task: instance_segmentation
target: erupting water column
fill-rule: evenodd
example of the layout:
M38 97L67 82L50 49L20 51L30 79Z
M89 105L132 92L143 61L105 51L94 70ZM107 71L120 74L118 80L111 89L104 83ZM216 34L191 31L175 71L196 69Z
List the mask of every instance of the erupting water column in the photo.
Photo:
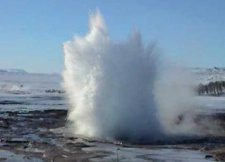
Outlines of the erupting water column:
M72 106L68 114L68 120L72 121L74 134L77 134L92 137L98 137L118 139L126 139L135 141L144 139L151 140L163 137L161 122L159 121L160 115L158 115L156 107L156 102L154 94L155 89L157 57L152 44L146 46L142 45L140 33L133 32L127 41L120 43L115 43L110 40L101 14L98 11L90 16L90 30L85 37L76 37L71 41L66 42L64 45L65 69L63 74L64 84L70 103Z

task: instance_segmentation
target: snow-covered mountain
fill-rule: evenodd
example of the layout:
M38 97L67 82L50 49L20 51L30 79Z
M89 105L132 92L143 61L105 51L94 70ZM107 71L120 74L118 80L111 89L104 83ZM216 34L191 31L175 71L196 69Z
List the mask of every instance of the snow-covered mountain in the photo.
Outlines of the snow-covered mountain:
M0 73L7 73L5 72L10 73L27 73L25 70L21 69L0 69Z

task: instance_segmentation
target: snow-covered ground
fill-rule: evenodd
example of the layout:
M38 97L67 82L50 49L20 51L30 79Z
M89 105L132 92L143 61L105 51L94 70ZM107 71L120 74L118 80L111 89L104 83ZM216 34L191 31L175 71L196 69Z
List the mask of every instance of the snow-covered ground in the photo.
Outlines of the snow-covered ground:
M82 150L84 150L88 152L94 152L92 151L111 153L107 156L103 157L97 157L92 159L93 162L117 161L124 162L147 162L152 161L175 162L173 161L180 162L191 162L195 161L200 162L210 162L215 161L211 158L207 159L205 158L205 154L199 151L189 150L191 149L177 148L140 148L134 147L136 148L128 147L119 147L115 145L106 144L102 144L98 143L97 147L89 147Z
M16 69L10 70L0 70L0 106L1 104L0 111L5 109L12 110L23 110L46 109L66 109L69 107L66 103L63 91L61 84L62 78L59 74L35 74L29 73L23 70ZM191 68L191 70L197 79L197 84L201 83L204 84L208 83L212 81L218 81L225 80L225 68ZM197 97L197 100L199 100L199 107L204 107L205 110L213 110L221 111L225 110L225 97L209 97L206 96L202 97Z
M61 90L61 82L62 78L60 74L39 74L29 73L23 70L18 69L14 69L6 70L0 69L0 92L15 93L27 94L28 93L41 93L45 91L45 90L54 89ZM189 70L194 74L197 83L208 84L206 83L217 81L225 81L225 68L219 68L216 67L212 68L191 68L187 69Z
M0 70L0 111L26 111L35 110L58 109L67 109L68 107L61 84L61 76L57 74L31 74L21 70L14 70L10 71L4 70ZM126 162L127 161L176 161L214 161L211 159L206 159L206 154L199 151L183 148L170 147L160 146L156 148L121 147L117 145L97 142L91 147L81 149L87 154L91 153L97 156L91 159L93 161L115 161L117 160ZM208 112L225 112L225 97L208 97L204 96L196 98L199 104L199 111ZM224 75L225 69L214 69L210 70L204 69L194 69L194 73L199 77L198 81L201 83L206 83L210 81L225 80L225 76ZM0 150L0 158L6 159L9 161L41 161L40 159L31 157L27 159L24 154L18 154L4 150ZM101 156L98 156L99 152Z
M0 70L0 111L5 111L6 109L10 111L17 110L32 110L39 109L37 110L44 109L66 109L67 107L64 97L63 91L61 87L61 76L57 74L32 74L21 70L13 71Z
M210 82L221 81L225 81L225 68L219 68L215 67L213 68L191 68L191 70L195 76L195 79L196 77L198 83L206 84Z
M225 111L225 97L223 96L218 97L212 96L200 96L196 98L198 104L200 109L203 111L204 110L205 112L212 113L210 112L219 113L224 113Z
M30 157L22 154L18 154L8 151L4 150L0 150L0 161L9 162L42 162L43 160L33 157Z
M61 76L57 74L35 74L23 72L5 72L4 70L0 70L0 92L10 94L39 94L45 92L45 90L52 89L61 89L61 85L60 87L61 81Z

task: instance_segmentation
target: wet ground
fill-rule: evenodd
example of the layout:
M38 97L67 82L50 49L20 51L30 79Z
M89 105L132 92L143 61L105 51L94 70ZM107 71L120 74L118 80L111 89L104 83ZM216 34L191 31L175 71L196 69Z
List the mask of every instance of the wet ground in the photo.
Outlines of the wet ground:
M158 141L148 145L136 145L128 143L98 139L88 139L80 137L75 137L68 132L66 119L68 106L64 93L60 85L61 81L60 75L48 74L10 73L1 72L0 79L0 162L40 162L44 161L49 162L86 162L90 161L105 162L136 162L157 161L161 162L202 161L212 161L216 160L225 161L225 141L224 137L225 109L225 97L201 97L197 99L201 102L199 111L201 115L197 118L196 122L205 123L205 121L211 124L212 128L202 128L208 130L221 125L218 135L209 135L204 137L177 141L168 141L167 143Z
M36 110L32 111L1 111L0 118L0 161L12 162L33 161L72 162L86 162L90 161L105 162L121 161L126 162L132 162L136 161L140 162L153 161L157 161L161 162L168 161L215 161L213 160L225 161L225 137L221 136L209 136L181 141L177 143L172 141L164 144L159 142L151 145L133 145L128 143L124 143L91 139L89 139L74 137L67 131L66 127L67 127L66 123L67 110L53 110L49 109L40 111ZM207 118L208 120L212 119L221 125L223 125L225 118L225 114L220 113L209 116L205 115L198 118L202 119Z

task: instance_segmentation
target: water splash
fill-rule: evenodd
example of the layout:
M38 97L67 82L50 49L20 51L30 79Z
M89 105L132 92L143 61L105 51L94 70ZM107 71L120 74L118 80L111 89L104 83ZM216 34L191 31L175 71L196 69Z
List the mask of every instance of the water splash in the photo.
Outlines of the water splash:
M183 106L175 103L180 97L173 92L167 93L161 88L165 82L160 82L161 78L158 75L158 57L156 53L154 45L150 44L146 46L141 42L141 35L137 32L133 32L126 41L118 43L113 42L108 36L106 26L99 11L90 15L90 30L85 37L80 37L76 36L72 41L64 42L65 68L63 75L64 79L64 86L68 95L69 100L72 106L68 114L68 120L72 121L73 125L72 131L76 134L92 137L104 137L133 140L150 139L156 139L163 138L167 131L169 132L167 128L180 127L174 122L182 111L168 117L166 115L171 107L171 113L177 112L178 106ZM173 103L167 109L165 105L166 98L174 94L174 98L168 101ZM184 131L186 132L191 129L179 129L179 133ZM186 112L189 106L186 105ZM170 88L165 90L171 91Z

